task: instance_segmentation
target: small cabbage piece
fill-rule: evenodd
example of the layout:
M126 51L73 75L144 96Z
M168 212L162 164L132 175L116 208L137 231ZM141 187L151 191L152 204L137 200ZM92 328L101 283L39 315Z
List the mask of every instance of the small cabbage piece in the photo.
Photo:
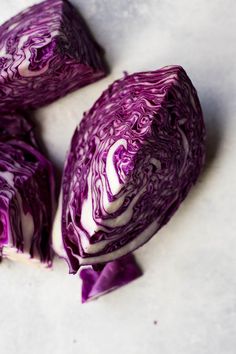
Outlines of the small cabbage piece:
M14 112L9 112L7 113L0 113L0 142L6 142L13 139L18 140L22 140L27 143L34 146L38 146L34 132L33 128L34 128L32 123L23 116L21 114Z
M170 66L151 72L142 72L127 76L113 83L101 96L90 110L85 114L72 139L65 166L62 184L61 202L62 232L58 232L58 227L54 228L53 241L56 252L68 262L71 273L75 273L81 265L88 265L112 261L131 252L145 243L167 222L177 209L197 179L203 166L205 155L205 130L202 112L196 91L182 66Z
M83 20L71 4L65 0L46 0L27 9L0 26L0 111L17 108L32 109L47 104L72 91L95 81L104 76L106 72L106 67L103 57L103 51L94 40L90 34Z
M136 262L134 257L131 253L129 255L122 257L119 259L112 262L107 263L101 271L96 271L91 268L85 268L80 271L80 277L82 280L82 303L92 300L96 299L101 296L127 284L141 276L142 272L140 268Z
M52 226L54 206L54 180L52 166L50 162L38 151L33 147L20 140L11 140L7 142L0 142L0 252L2 256L14 260L18 260L26 262L29 260L40 261L49 267L52 261L51 230Z

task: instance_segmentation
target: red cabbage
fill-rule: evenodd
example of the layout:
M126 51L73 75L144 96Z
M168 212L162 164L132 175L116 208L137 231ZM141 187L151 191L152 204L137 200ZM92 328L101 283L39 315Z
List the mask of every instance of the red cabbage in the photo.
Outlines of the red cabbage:
M103 58L103 51L93 39L81 17L67 0L47 0L29 8L12 18L0 27L0 110L8 111L9 109L22 108L27 109L36 108L51 102L78 88L96 81L105 75L106 67Z
M0 114L0 142L6 142L13 139L18 140L22 140L25 142L31 144L29 145L37 146L36 138L33 129L33 125L30 121L25 118L20 114L13 112L9 113Z
M38 260L50 266L52 259L51 234L52 223L54 208L54 180L52 167L50 162L38 151L33 147L20 140L11 140L7 142L0 142L0 252L3 257L7 257L11 259L20 259L25 261L29 259Z
M122 79L114 82L101 96L90 110L84 116L72 139L64 170L61 198L61 211L58 211L58 220L62 215L61 234L55 227L53 237L54 248L58 254L66 259L71 273L76 273L81 265L88 265L112 261L131 252L145 243L169 220L187 195L191 187L196 181L203 166L205 155L205 130L202 112L196 91L182 66L170 66L151 72L144 72L126 76Z
M129 253L129 255L122 257L119 259L112 262L107 263L101 271L96 271L91 268L86 268L82 269L80 273L80 277L82 280L82 303L95 299L103 295L127 284L136 279L142 275L142 271L137 264L133 255Z

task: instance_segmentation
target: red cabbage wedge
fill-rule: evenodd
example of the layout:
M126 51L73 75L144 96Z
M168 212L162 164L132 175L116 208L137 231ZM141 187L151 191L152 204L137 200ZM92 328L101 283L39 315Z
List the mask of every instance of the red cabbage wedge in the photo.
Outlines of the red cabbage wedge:
M96 81L106 74L106 66L103 59L103 51L93 39L79 14L67 0L46 0L27 9L0 26L0 111L18 108L30 109L36 108L51 102L78 88Z
M53 252L52 251L51 233L54 210L54 177L51 163L34 147L35 141L30 123L20 116L11 114L13 115L3 116L0 122L0 134L5 140L0 139L0 254L4 257L25 262L32 260L43 263L47 266L51 266ZM12 133L12 139L9 138Z
M188 193L191 187L196 181L203 166L205 154L205 130L201 108L196 91L183 68L179 66L170 66L151 72L142 72L127 76L113 83L101 96L90 110L85 114L72 139L64 170L61 198L61 208L58 212L57 221L62 217L61 226L62 232L58 232L56 225L53 237L54 248L58 254L66 259L71 273L76 273L81 265L90 265L109 262L129 253L146 243L172 216Z

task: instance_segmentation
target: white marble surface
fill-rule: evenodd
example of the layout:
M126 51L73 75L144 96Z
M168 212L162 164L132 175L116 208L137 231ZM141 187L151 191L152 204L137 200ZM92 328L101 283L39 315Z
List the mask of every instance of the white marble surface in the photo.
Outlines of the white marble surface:
M54 271L39 270L22 265L5 262L0 266L0 354L76 354L155 354L234 354L236 350L236 199L236 77L236 31L235 26L236 4L234 0L96 0L72 0L80 9L97 38L104 47L112 70L108 78L72 94L35 114L35 119L39 122L48 151L58 168L62 166L66 150L72 133L84 110L88 109L108 83L121 76L124 69L130 72L153 69L169 64L181 64L187 71L199 92L208 130L208 159L206 168L198 184L168 225L144 247L135 253L146 274L136 282L97 301L86 305L80 305L80 280L75 276L66 276L66 265L57 263ZM34 0L0 0L0 21L4 21L27 5L33 4Z

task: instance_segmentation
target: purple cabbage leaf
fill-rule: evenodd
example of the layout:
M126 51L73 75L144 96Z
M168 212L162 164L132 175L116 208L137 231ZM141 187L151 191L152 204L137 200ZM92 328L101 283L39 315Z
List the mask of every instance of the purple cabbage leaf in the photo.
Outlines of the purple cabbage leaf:
M82 280L82 303L92 300L96 299L99 297L117 289L118 288L128 284L142 275L142 271L136 262L134 257L131 253L129 255L122 257L119 259L109 263L105 264L101 271L97 271L92 268L83 268L80 272L80 277Z

